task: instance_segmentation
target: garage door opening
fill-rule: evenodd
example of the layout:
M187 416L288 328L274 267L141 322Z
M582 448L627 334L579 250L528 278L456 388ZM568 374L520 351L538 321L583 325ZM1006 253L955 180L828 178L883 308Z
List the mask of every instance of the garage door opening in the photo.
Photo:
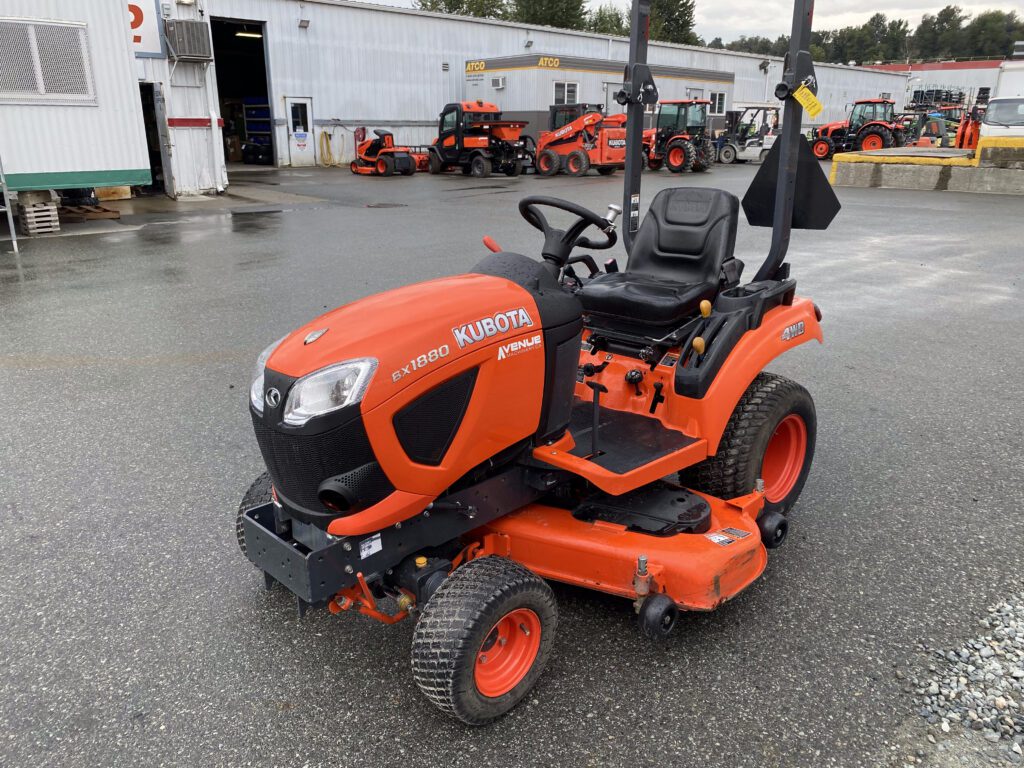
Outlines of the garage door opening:
M211 18L211 27L221 114L224 120L225 157L230 167L232 163L274 165L273 112L269 95L264 23L259 22Z

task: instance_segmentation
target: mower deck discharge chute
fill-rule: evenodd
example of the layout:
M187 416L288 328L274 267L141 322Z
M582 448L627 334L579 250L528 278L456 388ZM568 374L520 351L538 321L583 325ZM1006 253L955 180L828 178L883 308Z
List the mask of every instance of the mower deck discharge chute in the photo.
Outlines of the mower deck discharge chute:
M416 684L440 709L469 724L486 723L513 708L539 679L553 647L558 612L547 579L603 591L632 601L644 634L659 639L673 631L680 610L711 610L744 589L764 571L768 552L785 541L790 511L807 478L815 446L816 415L806 389L763 368L793 346L822 338L816 305L799 296L784 260L792 226L824 228L839 207L826 184L811 203L797 205L800 174L821 170L797 159L809 150L799 132L801 107L791 93L815 81L808 53L811 0L797 0L789 64L776 91L786 110L783 132L751 188L773 183L772 249L751 282L741 283L743 264L734 254L740 202L729 192L706 188L663 189L640 221L643 112L659 98L646 61L649 1L637 0L632 12L630 60L618 100L628 109L624 237L630 260L621 272L611 259L602 273L589 253L615 246L618 205L601 215L566 200L535 196L520 200L519 212L543 237L540 261L496 247L467 274L416 284L365 298L329 312L272 345L259 357L250 393L251 417L267 470L250 488L235 518L240 546L272 585L279 582L296 595L300 611L324 605L333 613L355 611L388 623L414 617L412 668ZM743 205L756 225L766 214L748 195ZM548 221L553 209L574 219L564 230Z

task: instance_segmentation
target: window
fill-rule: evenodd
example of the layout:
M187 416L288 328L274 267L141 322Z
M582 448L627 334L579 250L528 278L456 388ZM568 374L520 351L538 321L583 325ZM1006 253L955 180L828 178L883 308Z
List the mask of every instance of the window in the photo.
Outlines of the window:
M95 103L86 29L84 25L65 23L31 22L0 18L0 101L58 103Z
M722 92L710 92L710 101L711 103L709 109L711 115L725 115L726 97L726 93Z
M451 111L444 113L441 120L441 131L454 131L457 124L457 111L451 109Z
M578 94L579 84L575 82L554 82L554 98L553 103L556 105L571 105L578 104Z

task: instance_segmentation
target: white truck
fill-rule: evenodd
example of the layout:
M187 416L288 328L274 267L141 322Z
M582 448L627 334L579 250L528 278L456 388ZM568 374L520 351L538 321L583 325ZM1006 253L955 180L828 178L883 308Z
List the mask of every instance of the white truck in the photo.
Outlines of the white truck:
M980 131L981 137L1024 137L1024 59L1015 59L1002 62L995 87L982 120ZM1018 42L1017 48L1024 47Z

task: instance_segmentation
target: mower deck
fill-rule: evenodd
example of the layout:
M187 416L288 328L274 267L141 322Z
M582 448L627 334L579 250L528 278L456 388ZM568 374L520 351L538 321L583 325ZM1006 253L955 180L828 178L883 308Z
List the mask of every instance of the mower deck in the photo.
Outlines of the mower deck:
M763 505L763 496L753 494L729 501L693 494L706 501L711 510L706 532L677 533L664 536L630 529L634 526L600 520L580 520L571 510L533 503L482 528L482 554L495 554L513 558L544 578L630 598L637 598L637 563L640 556L646 556L653 592L663 591L682 607L693 610L711 610L740 592L762 574L768 558L755 520ZM680 488L680 495L692 495Z

